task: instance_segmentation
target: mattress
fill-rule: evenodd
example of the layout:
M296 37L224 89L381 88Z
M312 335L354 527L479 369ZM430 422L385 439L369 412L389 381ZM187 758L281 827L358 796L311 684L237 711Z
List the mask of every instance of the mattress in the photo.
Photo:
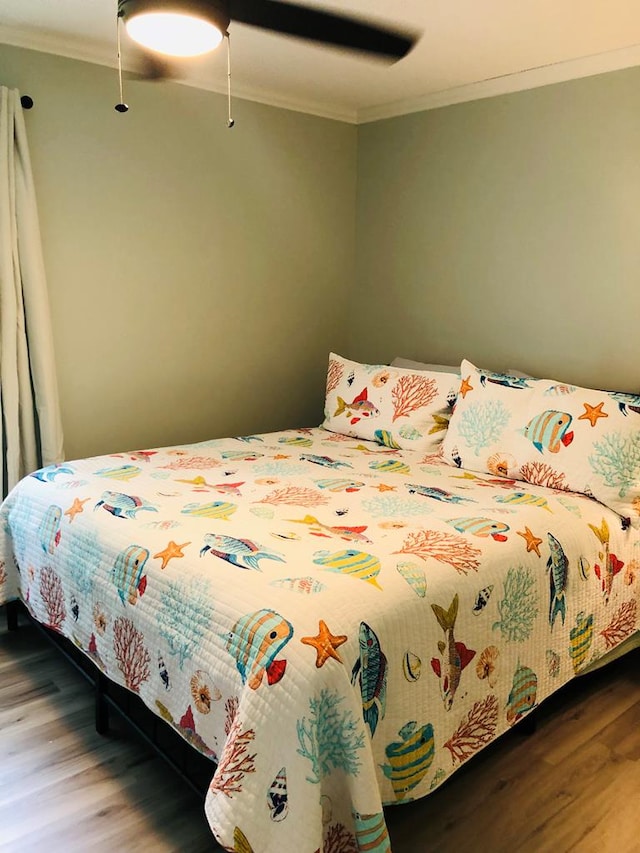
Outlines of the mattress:
M206 816L218 841L230 850L303 853L390 849L383 808L426 796L486 745L520 721L554 691L616 649L637 639L640 553L639 531L624 529L619 516L589 497L463 471L413 451L391 449L317 428L226 439L84 459L42 469L21 481L0 507L0 603L20 597L36 619L71 639L109 678L129 688L212 762L212 779L205 800Z

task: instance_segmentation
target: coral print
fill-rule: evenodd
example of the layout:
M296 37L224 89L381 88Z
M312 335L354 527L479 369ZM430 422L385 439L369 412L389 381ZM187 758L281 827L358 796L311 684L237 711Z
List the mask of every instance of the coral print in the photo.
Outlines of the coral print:
M336 356L327 376L326 426L106 456L42 470L20 482L0 506L0 604L20 597L35 618L67 637L108 679L128 688L188 745L212 760L204 811L221 848L236 853L390 853L384 805L426 797L468 761L604 655L633 645L639 630L640 500L633 436L640 431L640 398L607 394L464 368L462 389L458 375L346 362Z
M392 397L394 409L393 421L407 416L412 412L420 408L425 407L435 398L437 391L436 381L432 378L422 377L418 375L400 376L392 391Z
M487 447L494 443L500 436L510 419L510 414L500 401L489 401L485 403L478 403L471 406L465 411L459 426L459 431L467 446L471 448L477 456L483 448Z
M337 388L341 380L344 373L344 366L341 362L334 358L330 358L327 377L326 392L329 393Z

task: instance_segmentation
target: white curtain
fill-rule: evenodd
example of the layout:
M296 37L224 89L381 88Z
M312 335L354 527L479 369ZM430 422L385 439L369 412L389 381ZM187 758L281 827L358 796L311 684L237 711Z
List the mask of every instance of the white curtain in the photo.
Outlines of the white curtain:
M34 187L26 136L26 130L19 92L0 86L0 398L3 459L1 484L3 496L26 474L42 466L63 461L63 437L56 376L50 314Z

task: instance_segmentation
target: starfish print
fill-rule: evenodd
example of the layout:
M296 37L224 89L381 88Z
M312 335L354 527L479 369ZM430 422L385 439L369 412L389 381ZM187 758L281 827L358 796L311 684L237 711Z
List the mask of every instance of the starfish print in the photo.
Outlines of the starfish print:
M516 532L525 539L527 552L534 551L539 558L541 555L539 549L540 544L542 544L542 539L535 536L529 528L526 525L524 532L518 531Z
M90 499L88 498L81 500L75 497L73 504L63 514L68 516L71 523L77 514L82 513L84 504Z
M470 382L470 375L462 380L460 388L460 393L464 400L465 396L466 398L466 393L474 389Z
M319 620L319 634L313 637L302 637L300 642L315 647L317 655L316 662L316 667L319 668L331 657L342 663L342 661L337 651L338 647L347 641L348 637L345 635L332 635L327 625L323 620Z
M585 410L583 414L579 416L578 420L583 419L588 420L593 428L595 426L598 419L608 417L608 414L603 411L604 402L600 402L597 406L591 406L587 403L583 403Z
M287 454L275 454L273 457L274 460L280 460L289 459L291 455Z
M184 557L182 550L192 542L187 542L179 545L173 541L170 541L165 549L153 555L153 557L162 559L161 569L165 569L168 564L169 560L175 557Z
M372 487L376 489L380 492L392 491L396 491L396 487L394 486L390 486L383 483L382 483Z

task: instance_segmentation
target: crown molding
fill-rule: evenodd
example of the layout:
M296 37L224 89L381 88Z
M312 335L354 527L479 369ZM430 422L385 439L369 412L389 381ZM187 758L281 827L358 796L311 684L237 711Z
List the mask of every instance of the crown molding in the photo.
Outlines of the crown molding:
M628 47L499 76L466 85L429 93L421 96L358 109L310 100L291 98L276 92L256 87L234 86L234 97L267 105L351 124L363 124L451 105L525 90L623 69L640 65L640 45L636 44ZM57 55L73 59L116 68L114 52L100 43L23 28L5 27L0 25L0 43ZM172 82L226 95L226 86L212 84L211 80L194 78ZM125 61L122 67L132 71Z
M356 120L358 124L362 124L461 103L525 90L623 69L640 65L640 45L633 45L621 49L551 64L491 78L474 83L431 93L421 97L402 100L386 104L359 109Z
M102 44L38 31L0 26L0 43L112 68L117 68L115 51L107 48ZM265 89L254 87L241 86L234 83L233 92L234 99L240 99L338 121L345 123L357 124L356 110L333 104L293 98ZM216 85L208 79L195 77L189 80L175 80L171 82L221 94L227 95L226 85ZM123 69L129 71L136 70L123 59Z

